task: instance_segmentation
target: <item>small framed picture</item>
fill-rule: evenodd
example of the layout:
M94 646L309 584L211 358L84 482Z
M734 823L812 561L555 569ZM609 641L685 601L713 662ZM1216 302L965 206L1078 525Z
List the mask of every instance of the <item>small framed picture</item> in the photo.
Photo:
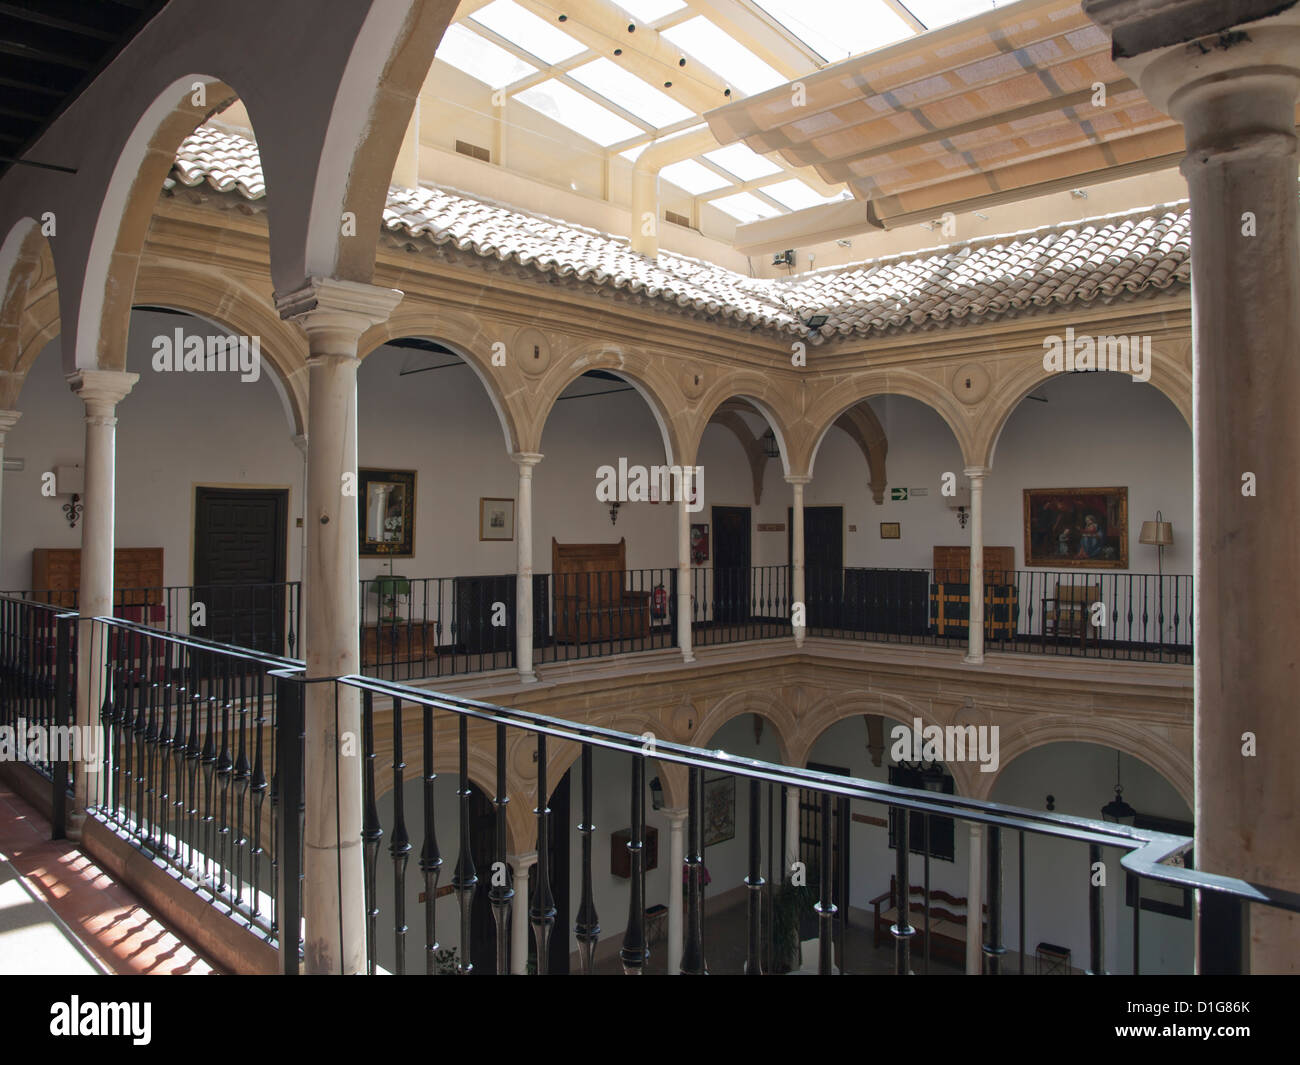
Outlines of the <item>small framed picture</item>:
M479 537L480 541L512 541L514 537L515 511L515 501L511 498L480 498L480 522Z
M896 522L880 523L880 535L882 539L901 539L900 527L900 523Z

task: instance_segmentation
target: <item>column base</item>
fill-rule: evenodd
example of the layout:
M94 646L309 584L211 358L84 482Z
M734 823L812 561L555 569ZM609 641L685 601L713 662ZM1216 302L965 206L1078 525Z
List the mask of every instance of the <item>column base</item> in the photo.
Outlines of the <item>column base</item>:
M964 664L981 665L985 663L985 658L983 654L976 656L968 654L963 657L962 661Z
M66 839L71 842L79 842L83 839L84 826L87 819L87 813L83 810L75 810L69 809L66 813L65 825Z
M519 670L518 676L521 683L537 683L539 679L537 674L534 670L525 671Z
M682 652L682 662L688 664L697 661L692 651L686 650Z

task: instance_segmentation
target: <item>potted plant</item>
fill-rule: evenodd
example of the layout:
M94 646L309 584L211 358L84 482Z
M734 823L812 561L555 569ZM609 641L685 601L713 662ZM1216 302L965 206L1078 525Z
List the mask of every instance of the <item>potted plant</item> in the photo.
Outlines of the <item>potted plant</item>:
M800 945L802 941L802 926L817 899L807 885L796 885L786 882L774 886L771 895L771 945L772 971L778 973L796 971L802 964Z

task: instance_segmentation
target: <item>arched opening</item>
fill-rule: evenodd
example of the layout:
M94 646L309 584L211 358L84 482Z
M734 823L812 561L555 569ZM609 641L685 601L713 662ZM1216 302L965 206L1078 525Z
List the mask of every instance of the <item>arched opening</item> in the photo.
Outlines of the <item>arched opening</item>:
M1193 972L1194 929L1191 895L1150 881L1138 884L1121 868L1119 851L1102 849L1102 869L1091 865L1088 848L1076 842L1035 834L1026 836L1024 909L1026 972L1036 972L1043 944L1068 949L1070 969L1081 972L1089 967L1089 890L1094 881L1103 880L1104 968L1109 973L1133 973L1135 916L1139 948L1137 954L1141 974ZM1099 820L1120 786L1138 827L1192 836L1193 812L1172 783L1142 759L1098 743L1061 741L1040 745L1009 760L1000 770L989 797L995 802ZM1018 857L1008 839L1005 846L1006 871L1003 922L1006 946L1012 951L1021 950Z
M510 667L514 661L518 471L502 439L501 401L479 376L479 366L460 346L426 334L390 338L367 354L358 370L358 491L363 669L368 673L400 680Z

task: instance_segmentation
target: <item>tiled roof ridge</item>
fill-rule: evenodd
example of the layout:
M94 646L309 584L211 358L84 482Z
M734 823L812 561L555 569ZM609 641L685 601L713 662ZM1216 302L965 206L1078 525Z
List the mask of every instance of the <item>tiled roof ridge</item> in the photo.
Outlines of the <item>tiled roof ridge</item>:
M829 267L784 278L755 278L691 256L663 251L654 259L633 251L627 239L470 192L434 184L412 189L390 185L383 214L383 227L448 251L505 263L572 282L614 289L695 316L726 319L751 328L804 337L815 344L831 339L938 327L956 322L1043 311L1073 303L1111 302L1190 283L1190 221L1187 200L1091 217ZM197 129L178 149L174 177L190 188L205 183L223 193L257 201L267 194L255 141L236 133L208 126ZM827 313L827 324L810 333L802 322L813 313Z
M1131 208L1120 212L1090 216L1074 220L996 234L992 234L961 241L819 268L791 276L773 279L783 286L789 286L823 275L861 271L900 262L909 262L948 256L952 254L986 249L1009 243L1025 243L1028 239L1061 234L1084 227L1095 227L1119 224L1132 218L1157 219L1174 212L1181 213L1190 209L1190 201L1185 198L1144 207Z

